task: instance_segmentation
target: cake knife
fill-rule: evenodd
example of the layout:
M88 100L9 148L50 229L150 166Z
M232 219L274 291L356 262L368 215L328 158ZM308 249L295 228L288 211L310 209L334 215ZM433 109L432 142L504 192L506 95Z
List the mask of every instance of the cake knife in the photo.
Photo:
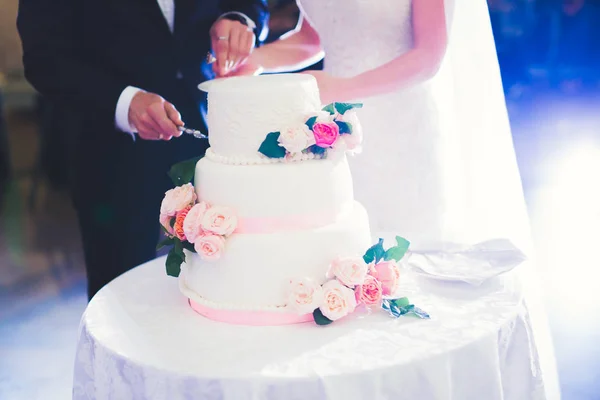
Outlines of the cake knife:
M186 134L189 134L199 139L208 139L208 136L197 130L185 127L186 126L178 126L179 131L180 131Z

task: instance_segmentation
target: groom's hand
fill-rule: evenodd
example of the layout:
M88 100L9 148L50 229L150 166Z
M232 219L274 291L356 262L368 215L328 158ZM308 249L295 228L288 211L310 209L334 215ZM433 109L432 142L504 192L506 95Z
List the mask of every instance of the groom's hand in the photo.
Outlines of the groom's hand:
M136 129L138 134L142 139L151 140L169 140L173 137L178 137L183 133L178 130L178 126L184 126L179 113L173 105L158 95L141 91L136 94L131 101L128 115L130 124Z
M212 49L215 55L216 61L213 65L213 70L217 76L224 76L235 69L246 60L254 48L256 38L253 30L249 27L238 21L222 18L215 22L210 31Z

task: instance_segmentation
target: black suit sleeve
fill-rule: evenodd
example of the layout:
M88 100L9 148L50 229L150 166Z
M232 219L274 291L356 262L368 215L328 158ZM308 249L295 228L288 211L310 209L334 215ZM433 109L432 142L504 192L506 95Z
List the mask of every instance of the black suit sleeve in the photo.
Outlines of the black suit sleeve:
M255 22L256 26L255 33L258 41L262 41L266 38L268 31L269 9L266 0L221 0L219 6L222 14L229 12L240 12L246 15Z
M85 110L88 115L95 115L100 123L114 123L114 115L117 101L122 91L127 85L120 82L101 68L86 60L82 50L81 35L78 25L78 9L81 3L76 0L20 0L17 21L17 27L22 41L25 76L35 89L50 100Z

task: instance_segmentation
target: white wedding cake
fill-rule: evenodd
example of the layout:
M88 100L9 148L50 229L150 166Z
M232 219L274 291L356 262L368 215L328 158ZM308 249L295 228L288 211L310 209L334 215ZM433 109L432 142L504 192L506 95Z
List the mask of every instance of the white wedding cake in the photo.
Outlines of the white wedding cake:
M176 269L180 289L195 310L209 318L226 322L255 325L273 325L308 321L316 318L330 322L350 313L360 302L378 301L397 284L398 272L396 263L373 250L367 212L354 198L352 180L346 154L359 151L362 133L355 109L361 104L334 103L322 109L316 79L300 73L252 77L239 77L214 81L207 87L208 99L209 148L204 157L195 163L193 182L182 182L166 194L161 210L161 222L167 234L167 244L175 244L167 260L167 271ZM373 260L363 257L371 247ZM377 268L376 261L391 264Z

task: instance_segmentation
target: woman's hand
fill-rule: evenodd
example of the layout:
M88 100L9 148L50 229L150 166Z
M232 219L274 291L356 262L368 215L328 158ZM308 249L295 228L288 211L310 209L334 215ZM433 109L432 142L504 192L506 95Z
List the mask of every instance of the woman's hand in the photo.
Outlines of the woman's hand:
M304 74L309 74L315 77L318 85L322 104L326 105L335 102L342 102L352 100L351 95L352 86L350 80L343 78L335 77L323 71L308 71Z
M245 62L240 65L234 70L225 75L217 77L248 76L255 75L260 75L264 70L262 66L256 62L257 61L251 56L245 60Z
M213 65L213 70L217 76L225 76L231 71L237 69L247 58L252 53L255 43L255 36L251 28L239 22L221 18L214 23L210 31L211 43L212 49L215 55L216 61Z

